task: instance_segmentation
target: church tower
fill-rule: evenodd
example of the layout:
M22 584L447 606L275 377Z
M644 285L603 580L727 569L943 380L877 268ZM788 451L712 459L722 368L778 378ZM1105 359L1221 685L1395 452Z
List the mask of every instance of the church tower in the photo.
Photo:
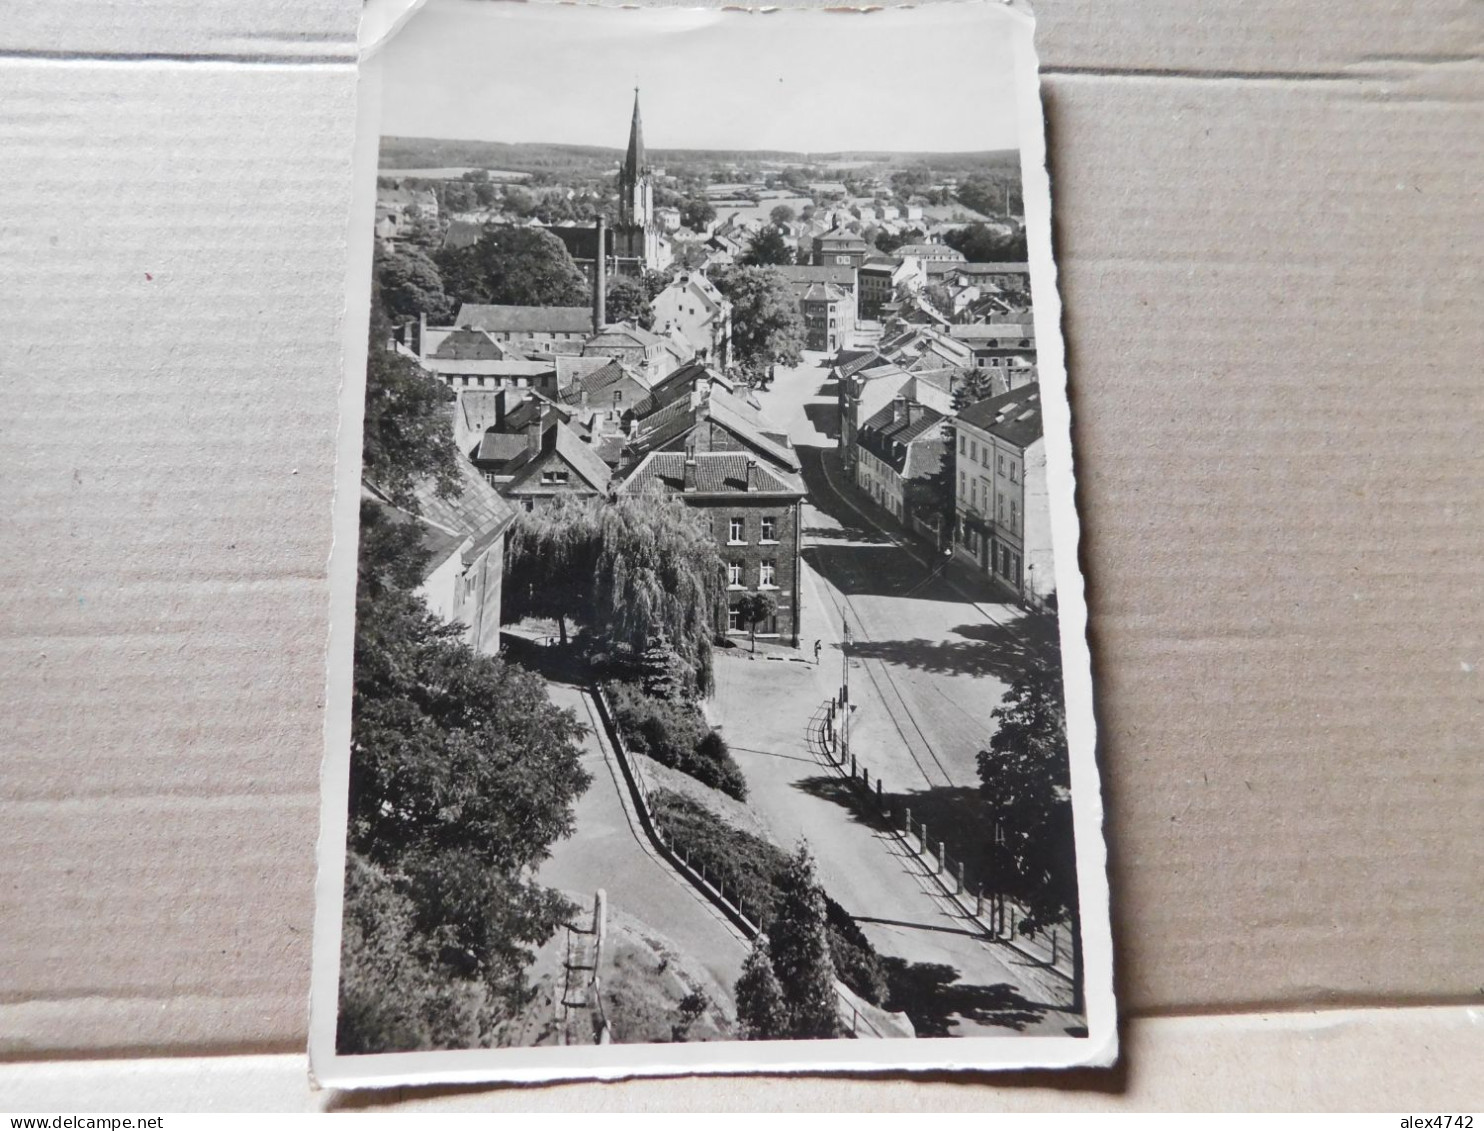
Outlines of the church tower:
M628 148L618 178L619 212L614 232L614 250L620 272L632 274L662 269L669 265L671 255L654 213L652 176L644 144L638 89L636 89Z
M651 174L645 150L638 89L636 88L628 149L619 177L620 212L619 224L632 229L647 227L654 223Z

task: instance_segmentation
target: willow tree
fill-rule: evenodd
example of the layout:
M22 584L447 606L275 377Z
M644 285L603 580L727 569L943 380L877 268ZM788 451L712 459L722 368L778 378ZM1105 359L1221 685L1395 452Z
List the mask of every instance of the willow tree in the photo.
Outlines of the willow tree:
M565 501L520 515L506 543L506 619L517 620L529 615L557 618L564 638L569 618L612 645L622 645L638 655L663 635L687 667L698 689L709 689L711 681L711 647L725 599L724 568L704 518L681 503L664 495L641 495L611 500L593 499Z

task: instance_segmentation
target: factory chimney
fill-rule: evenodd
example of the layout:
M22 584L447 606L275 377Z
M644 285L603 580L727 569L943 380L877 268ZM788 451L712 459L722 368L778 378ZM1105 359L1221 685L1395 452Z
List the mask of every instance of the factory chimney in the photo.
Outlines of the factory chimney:
M596 221L596 254L594 274L593 301L593 331L595 335L601 333L606 323L606 223L604 217L600 215Z

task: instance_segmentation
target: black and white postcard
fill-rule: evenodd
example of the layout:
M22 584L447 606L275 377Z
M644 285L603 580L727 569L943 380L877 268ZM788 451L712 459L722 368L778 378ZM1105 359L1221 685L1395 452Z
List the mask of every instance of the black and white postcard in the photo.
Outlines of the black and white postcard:
M1031 14L1012 3L945 3L867 12L696 10L429 0L365 59L363 200L357 208L332 580L334 602L311 1044L314 1076L325 1085L538 1080L695 1072L916 1070L1108 1064L1116 1054L1107 889L1061 323Z

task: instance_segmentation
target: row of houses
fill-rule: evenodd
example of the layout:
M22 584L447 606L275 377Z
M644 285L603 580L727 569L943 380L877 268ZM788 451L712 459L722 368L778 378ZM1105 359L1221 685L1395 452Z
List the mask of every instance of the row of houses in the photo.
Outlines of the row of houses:
M836 383L841 465L856 487L891 517L1023 602L1040 605L1055 593L1039 388L1035 363L978 368L980 346L927 327L900 327L876 349L840 352L831 371Z

